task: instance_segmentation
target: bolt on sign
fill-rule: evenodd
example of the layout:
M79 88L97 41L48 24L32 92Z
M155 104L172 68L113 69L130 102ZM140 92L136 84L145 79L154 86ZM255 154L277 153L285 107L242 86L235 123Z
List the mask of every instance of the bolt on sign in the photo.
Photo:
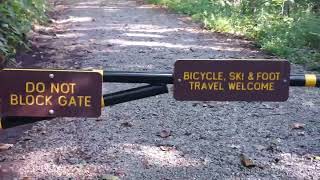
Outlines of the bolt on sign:
M8 69L6 70L0 71L0 82L2 86L0 91L2 116L12 116L43 117L97 117L101 115L102 82L102 74L96 71L76 71L54 70L37 70L15 69Z
M289 96L290 74L290 63L284 60L230 60L224 59L226 60L179 60L175 63L174 82L174 99L182 101L262 101L271 101L278 102L286 101Z

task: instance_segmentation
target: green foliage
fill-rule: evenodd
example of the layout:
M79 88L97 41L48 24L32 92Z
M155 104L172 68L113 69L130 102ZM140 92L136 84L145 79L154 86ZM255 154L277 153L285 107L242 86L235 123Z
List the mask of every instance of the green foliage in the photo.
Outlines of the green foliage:
M320 69L320 0L149 0L149 2L164 5L174 10L191 16L196 20L202 21L207 28L220 32L224 32L247 36L258 42L263 49L271 52L281 57L288 58L294 62L313 66Z
M29 48L25 42L26 34L31 28L32 22L42 22L46 20L45 12L46 8L45 0L7 0L3 1L0 1L0 54L8 58L12 58L15 54L17 48Z

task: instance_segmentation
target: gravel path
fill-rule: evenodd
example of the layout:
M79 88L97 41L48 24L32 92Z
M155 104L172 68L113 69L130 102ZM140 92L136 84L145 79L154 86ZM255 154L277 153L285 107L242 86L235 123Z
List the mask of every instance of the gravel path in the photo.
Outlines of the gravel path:
M0 166L14 172L10 176L0 172L3 179L10 177L34 177L42 179L62 179L66 178L83 179L92 179L103 177L126 179L301 179L320 179L320 160L314 157L320 156L320 89L291 88L289 101L282 103L212 102L178 102L173 99L172 92L168 94L105 108L100 119L66 118L37 123L31 130L27 131L11 149L0 153ZM51 28L42 29L33 39L40 48L45 48L46 52L38 52L37 56L46 60L32 65L27 62L24 66L77 69L94 67L110 70L155 71L172 71L175 60L181 58L211 59L220 58L270 58L269 56L253 48L248 41L202 31L199 25L191 22L188 18L151 6L128 0L71 0L69 1L56 1L56 8L60 13ZM132 87L132 85L104 84L104 92L111 92ZM253 160L257 167L246 168L240 162L241 153ZM306 125L301 129L291 129L293 123L302 123ZM302 67L294 66L294 72L303 72Z

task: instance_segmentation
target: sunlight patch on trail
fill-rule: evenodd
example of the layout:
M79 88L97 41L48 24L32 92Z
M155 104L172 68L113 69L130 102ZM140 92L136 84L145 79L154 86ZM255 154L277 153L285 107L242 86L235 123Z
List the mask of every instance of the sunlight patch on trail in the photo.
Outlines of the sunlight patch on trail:
M173 149L166 151L161 150L159 147L155 146L142 145L134 144L123 144L119 146L123 149L123 151L126 153L141 157L141 156L149 160L149 163L153 165L163 166L170 167L190 167L188 166L197 167L204 165L202 161L196 159L183 157L183 153L173 148Z
M154 34L137 33L125 33L124 35L128 36L129 37L144 37L159 38L163 38L166 36Z
M137 46L156 47L174 48L179 49L185 49L189 48L202 49L222 50L229 51L240 51L243 49L239 48L231 48L219 46L212 47L210 46L205 46L191 45L175 44L163 42L145 41L132 41L120 39L111 39L106 41L108 42L106 43L116 44L122 46Z
M92 22L94 18L90 17L77 17L71 16L67 19L65 19L56 21L56 23L61 24L65 23L69 23L84 22Z

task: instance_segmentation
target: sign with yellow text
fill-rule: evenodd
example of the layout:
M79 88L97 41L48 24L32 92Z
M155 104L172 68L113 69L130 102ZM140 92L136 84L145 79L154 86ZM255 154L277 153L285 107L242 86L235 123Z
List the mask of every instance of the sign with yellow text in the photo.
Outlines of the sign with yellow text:
M174 82L174 96L176 100L185 101L276 101L286 101L289 96L290 70L290 65L287 61L281 60L229 60L179 60L175 63Z
M2 101L2 116L11 116L42 117L99 117L101 114L102 79L102 77L100 73L92 71L75 71L53 70L37 70L15 69L8 69L6 70L0 71L0 80L1 86L0 93Z

